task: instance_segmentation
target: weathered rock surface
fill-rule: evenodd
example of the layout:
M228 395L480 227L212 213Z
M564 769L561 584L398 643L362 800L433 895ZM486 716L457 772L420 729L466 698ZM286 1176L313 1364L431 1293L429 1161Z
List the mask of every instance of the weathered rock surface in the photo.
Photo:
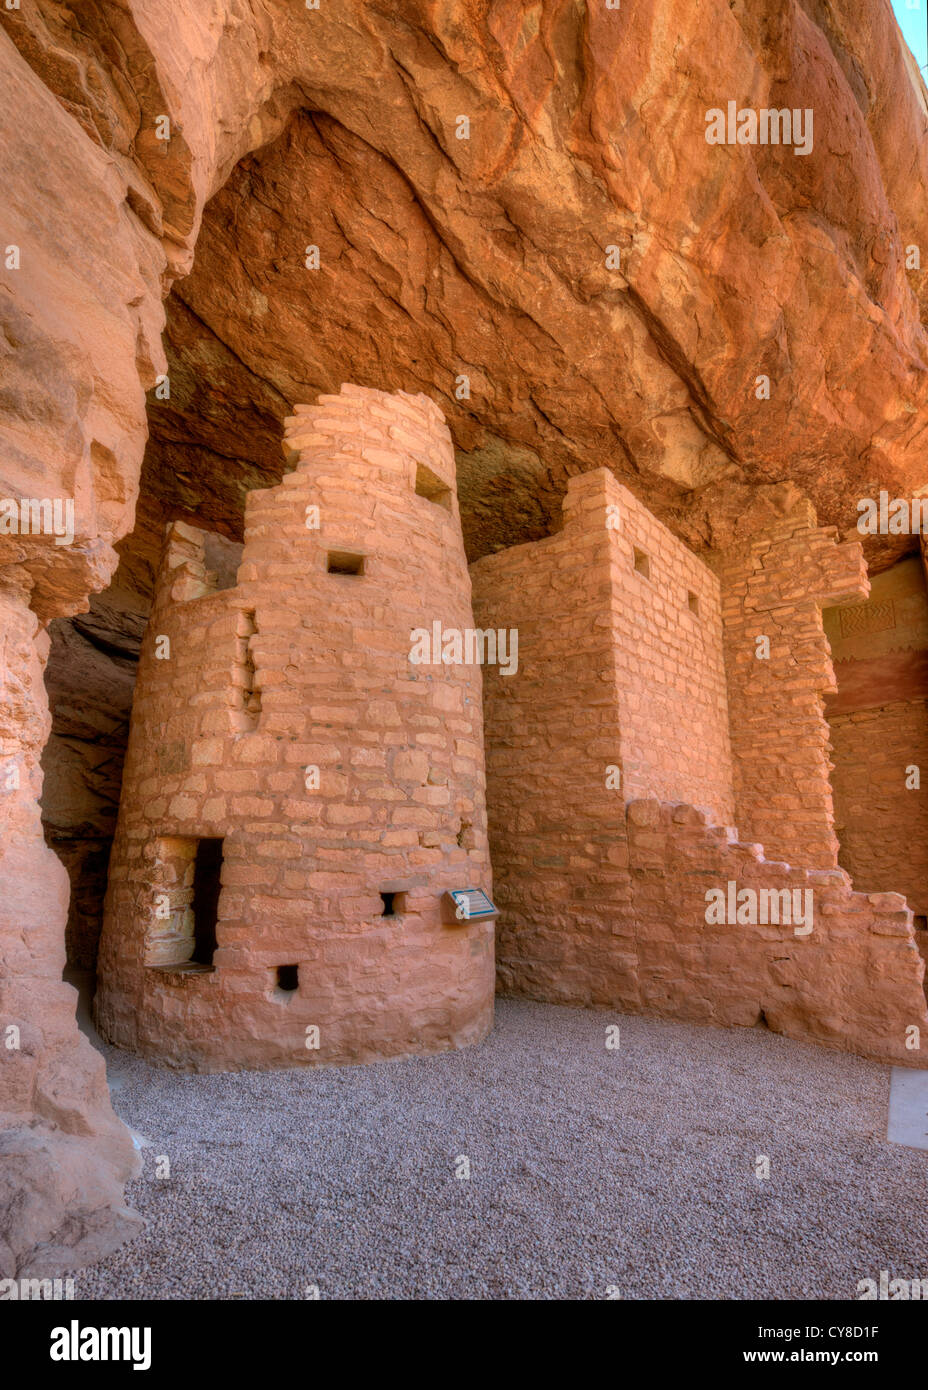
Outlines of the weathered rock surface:
M42 755L45 778L41 808L47 840L67 869L72 886L66 938L68 962L84 970L94 970L110 846L116 822L140 642L148 616L148 605L139 595L113 584L104 595L93 595L88 614L52 622L48 686L49 700L55 711L54 728Z
M801 7L754 5L683 16L667 4L604 9L555 3L528 17L517 5L495 5L486 18L445 20L438 5L399 5L389 29L367 11L352 93L340 81L349 41L344 31L323 86L318 77L278 138L243 160L206 208L193 271L169 300L171 370L182 385L170 409L204 475L215 477L217 455L264 463L273 398L310 399L348 379L379 387L425 390L444 409L456 441L470 555L544 534L555 519L566 476L577 469L609 465L696 549L726 541L765 487L790 478L811 496L823 524L854 525L856 499L883 484L904 492L921 481L921 416L927 389L922 272L905 270L905 248L925 240L925 197L913 193L914 166L924 159L924 90L911 80L887 10L868 22L852 8L810 15ZM814 149L807 157L783 147L707 145L705 110L727 101L814 109ZM151 473L170 478L174 451L165 448L162 404L152 404ZM771 379L771 399L757 400L754 381L762 372ZM324 20L312 31L323 53L334 38ZM609 244L620 248L620 273L604 264ZM457 115L469 115L470 139L455 138ZM318 272L303 264L308 244L319 246ZM454 396L459 375L470 376L470 399ZM223 423L208 402L227 401Z
M452 7L426 0L306 8L286 0L114 0L71 7L40 0L0 15L0 165L5 197L0 252L17 245L20 266L0 265L0 496L75 499L75 543L57 547L49 536L0 536L0 576L16 596L16 662L30 622L80 613L116 570L115 544L131 530L146 437L145 394L167 367L171 399L151 398L145 505L239 536L244 491L280 477L271 441L290 404L350 380L384 390L425 391L446 412L457 449L463 524L472 557L549 530L569 474L606 464L682 538L698 549L725 545L809 495L823 525L852 526L858 495L909 495L922 480L928 297L923 271L906 268L906 247L928 248L926 91L899 37L888 2L679 4L652 0L611 10L570 0ZM29 1083L18 1083L10 1115L26 1128L40 1110L35 1078L54 1055L69 1057L59 1080L88 1135L124 1167L101 1073L83 1073L70 995L55 996L65 921L63 876L50 871L35 808L45 717L41 688L31 692L26 726L14 667L3 669L3 697L14 709L1 754L31 760L29 785L1 795L15 837L5 844L1 934L21 975L43 983L7 998L4 1018L37 1030ZM727 103L814 108L814 151L705 144L705 111ZM106 711L127 695L128 668L105 673L97 660L84 699ZM17 1234L17 1249L49 1239L50 1208L39 1207ZM95 638L121 651L125 619L96 610ZM869 557L883 564L908 543L894 536L869 544ZM122 560L137 576L151 564L144 544ZM79 821L102 824L98 784ZM162 296L174 284L164 357ZM755 397L757 375L771 376L771 400ZM306 246L320 247L320 270L305 269ZM619 247L620 270L606 268L605 247ZM470 399L454 395L459 376L470 377ZM470 118L470 139L456 138L460 115ZM36 1192L51 1181L37 1158Z
M41 673L50 641L24 602L27 593L8 584L0 589L0 667L5 679L0 705L0 747L3 751L0 803L0 879L5 930L0 936L0 1019L3 1025L3 1046L0 1050L0 1269L4 1276L48 1273L101 1256L138 1224L122 1204L122 1185L136 1171L137 1157L129 1134L111 1111L103 1058L75 1028L76 991L62 980L65 952L63 925L67 914L68 882L64 867L42 837L38 800L43 782L39 758L50 724Z

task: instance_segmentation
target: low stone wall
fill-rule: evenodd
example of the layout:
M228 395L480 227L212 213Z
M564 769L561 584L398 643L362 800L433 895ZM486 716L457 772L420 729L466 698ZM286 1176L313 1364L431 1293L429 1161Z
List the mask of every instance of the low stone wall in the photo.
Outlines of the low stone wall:
M497 896L501 904L499 978L502 992L568 1004L606 1007L719 1026L765 1026L790 1037L903 1065L928 1067L928 1014L923 986L924 966L913 935L912 914L901 895L855 893L844 870L807 870L765 860L761 846L739 842L693 806L645 799L629 802L623 837L616 843L628 865L609 921L603 912L568 922L556 908L521 893L519 877L513 895L503 865L498 868ZM811 893L811 932L795 923L706 922L708 891L718 890L737 905L742 890ZM742 897L739 911L747 916L752 901Z

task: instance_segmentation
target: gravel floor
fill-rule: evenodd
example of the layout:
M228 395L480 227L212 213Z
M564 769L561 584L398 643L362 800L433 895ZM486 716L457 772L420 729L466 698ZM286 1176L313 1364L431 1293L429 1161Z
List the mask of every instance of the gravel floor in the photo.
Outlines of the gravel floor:
M111 1049L117 1112L147 1139L144 1176L129 1188L130 1202L149 1219L147 1231L107 1260L76 1275L76 1298L303 1298L314 1284L322 1298L604 1298L615 1285L623 1298L853 1298L863 1277L928 1277L928 1153L885 1142L889 1068L753 1030L724 1031L545 1005L499 1000L495 1032L485 1044L462 1052L355 1068L199 1076L177 1075ZM605 1050L605 1026L621 1022L621 1050ZM170 1156L170 1180L155 1177L156 1157ZM770 1179L755 1177L757 1155L770 1158ZM470 1158L470 1179L454 1176L459 1154Z

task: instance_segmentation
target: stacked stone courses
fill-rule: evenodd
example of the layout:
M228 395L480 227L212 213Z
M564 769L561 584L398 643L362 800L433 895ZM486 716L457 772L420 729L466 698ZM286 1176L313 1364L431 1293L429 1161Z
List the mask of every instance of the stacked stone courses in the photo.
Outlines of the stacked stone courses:
M768 855L825 869L838 864L838 843L834 828L829 729L824 713L824 695L837 689L830 649L824 630L822 608L865 599L870 589L861 546L856 542L836 543L836 528L818 528L812 506L804 502L785 518L748 543L732 547L710 557L723 593L723 629L735 778L735 818L744 837L763 843ZM757 658L757 637L769 638L769 659Z
M482 559L472 565L475 613L481 626L518 626L521 666L511 679L489 669L484 682L490 839L499 904L497 979L504 994L731 1026L764 1025L787 1035L908 1065L924 1065L911 1030L928 1028L921 960L908 904L899 893L855 893L848 875L837 867L823 693L835 687L821 605L856 601L868 588L859 545L836 545L835 531L816 527L813 512L802 507L760 538L714 557L711 570L673 536L604 469L570 479L562 532ZM796 934L793 922L708 924L706 891L811 892L815 912L811 934ZM770 659L757 657L756 636L770 636ZM753 842L762 827L771 845Z
M840 842L839 861L862 891L902 891L921 922L917 939L924 944L928 894L928 603L923 550L874 575L870 597L865 604L825 614L826 629L832 646L839 691L825 702L831 732L836 833Z
M862 890L878 891L891 884L904 893L914 913L924 917L928 914L928 818L923 779L928 776L928 699L895 702L830 718L835 756L835 798L845 817L840 829L841 862ZM919 768L920 786L906 786L907 768Z
M297 467L277 487L248 495L243 553L235 587L210 594L203 534L176 522L170 529L155 604L143 650L101 945L97 1019L107 1038L175 1065L208 1069L360 1060L460 1046L483 1037L493 1021L493 923L443 923L441 895L454 887L491 888L486 832L480 668L414 666L409 659L412 628L472 626L469 581L460 532L450 436L437 409L424 398L347 387L289 419L284 450ZM223 839L223 867L215 952L210 970L193 965L192 848L202 837ZM171 899L171 919L159 923L154 902L165 891ZM281 989L278 971L296 966L298 987ZM170 658L155 656L158 636L170 638Z
M497 980L505 993L730 1026L764 1024L789 1036L916 1066L911 1029L928 1030L921 957L907 900L895 892L858 892L837 862L824 694L836 687L821 608L865 598L868 584L859 545L843 544L803 505L751 541L701 561L604 468L570 478L559 533L482 558L467 571L461 538L451 440L438 409L424 398L347 387L287 420L285 452L295 468L278 487L250 494L235 584L209 566L216 542L181 522L170 525L140 671L100 954L99 1025L110 1040L179 1066L206 1069L356 1061L461 1046L482 1038L492 1023L494 936L491 921L452 924L442 912L442 894L460 886L491 890L490 845L500 914ZM410 661L412 634L502 628L518 634L517 666ZM812 932L788 920L707 923L707 890L730 887L813 898ZM215 951L203 960L195 923L201 845L223 841Z

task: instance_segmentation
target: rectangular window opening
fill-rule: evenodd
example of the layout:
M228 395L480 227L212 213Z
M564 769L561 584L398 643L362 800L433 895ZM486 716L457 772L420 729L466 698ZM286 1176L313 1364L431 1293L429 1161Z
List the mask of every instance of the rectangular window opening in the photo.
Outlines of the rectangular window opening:
M328 555L327 566L328 573L341 575L360 576L364 574L364 563L365 559L363 555L340 551L329 551Z
M698 597L693 591L688 591L687 596L687 604L689 609L693 614L698 616L700 610Z
M416 494L443 508L450 513L452 509L452 496L450 486L446 483L426 465L422 463L417 463L415 489Z
M237 641L237 654L238 676L236 683L241 731L248 731L256 726L261 712L261 692L256 683L256 669L253 652L254 639L257 635L256 615L253 611L240 613Z
M650 565L648 555L643 551L637 548L633 548L634 558L634 570L645 577L650 577Z

